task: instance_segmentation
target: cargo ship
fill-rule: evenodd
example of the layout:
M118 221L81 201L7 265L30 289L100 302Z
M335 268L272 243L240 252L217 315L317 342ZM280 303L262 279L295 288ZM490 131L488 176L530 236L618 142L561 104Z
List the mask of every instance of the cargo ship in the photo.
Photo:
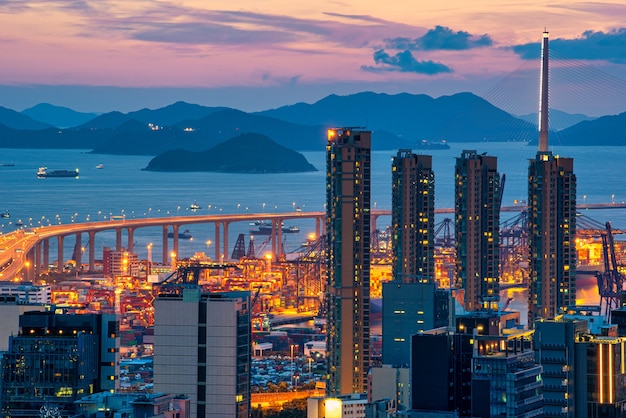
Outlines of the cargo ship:
M252 224L258 227L256 228L251 228L249 232L253 235L270 235L272 231L272 225L271 221L258 221ZM295 226L285 226L283 223L282 228L282 233L299 233L300 231L299 227Z
M47 167L40 167L37 173L38 178L59 177L79 177L79 169L69 170L56 170L48 171Z
M420 150L437 150L450 149L450 146L448 145L446 140L442 140L439 142L431 142L426 140L422 140L422 141L417 143L417 149Z
M188 240L192 239L192 235L188 228L183 231L178 233L178 238L181 239L188 239ZM174 237L174 233L171 231L167 233L169 239Z

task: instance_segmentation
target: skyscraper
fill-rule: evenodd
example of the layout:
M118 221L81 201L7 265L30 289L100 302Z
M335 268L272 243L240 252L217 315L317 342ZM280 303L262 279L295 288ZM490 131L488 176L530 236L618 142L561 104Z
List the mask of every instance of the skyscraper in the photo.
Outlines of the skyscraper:
M455 226L456 272L457 282L464 288L465 310L470 311L498 308L499 294L499 224L502 188L500 175L497 170L497 157L480 155L475 150L464 150L460 158L456 158L455 173Z
M326 303L328 315L327 326L327 363L330 379L327 384L327 394L332 395L359 393L367 391L367 375L369 367L370 306L370 188L371 132L354 128L334 128L328 130L327 159L326 223L327 227L327 278Z
M165 393L182 393L189 396L191 403L191 418L226 417L248 418L250 411L250 383L251 335L249 305L250 301L249 292L202 293L199 288L183 288L182 292L160 294L154 301L155 312L154 335L154 390Z
M432 168L432 156L414 154L409 150L399 150L392 162L392 233L393 255L393 278L404 283L413 283L425 279L432 279L434 275L434 174Z
M548 149L548 55L548 32L543 33L542 54L539 126L539 148L535 158L529 161L528 217L530 254L529 259L529 280L528 323L531 328L538 318L550 319L561 313L569 306L575 304L576 292L575 274L576 264L575 234L576 230L576 177L573 171L573 159L556 157Z

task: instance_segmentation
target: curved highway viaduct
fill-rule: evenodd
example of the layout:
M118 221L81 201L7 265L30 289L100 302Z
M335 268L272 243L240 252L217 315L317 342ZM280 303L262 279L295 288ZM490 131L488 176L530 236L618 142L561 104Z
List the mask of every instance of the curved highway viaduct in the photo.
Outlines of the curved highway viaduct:
M170 226L173 230L173 252L178 255L178 232L181 226L190 224L213 223L215 227L215 260L228 259L228 229L230 224L235 222L272 221L272 256L277 259L279 248L277 243L282 242L282 221L292 219L315 219L315 230L318 237L325 232L325 212L297 212L273 214L237 214L201 215L132 219L78 223L46 226L17 231L0 236L0 280L12 279L24 269L27 279L31 280L39 274L42 266L49 266L50 249L49 245L50 239L57 239L57 260L63 260L63 242L66 237L74 235L76 240L76 246L81 247L83 233L89 235L88 252L89 270L93 272L95 265L95 233L114 229L116 236L116 250L123 248L122 238L124 228L127 233L127 251L134 252L134 230L149 227L162 227L163 250L162 257L163 263L167 262L169 253L168 244L168 233ZM609 204L579 204L576 209L626 209L625 203L611 203ZM391 210L371 210L371 229L375 230L378 217L391 215ZM501 212L519 212L528 209L525 205L501 207ZM435 209L436 214L454 214L454 208ZM80 251L76 260L77 266L82 263ZM64 265L61 261L57 266L58 270Z
M166 263L169 255L168 242L168 231L173 229L173 252L178 255L178 233L181 226L193 224L210 223L214 224L215 230L214 250L216 260L228 259L228 233L229 225L234 222L271 221L272 251L273 257L277 257L279 250L278 242L282 242L282 222L291 219L314 219L317 237L324 232L325 226L325 212L294 212L275 214L234 214L178 216L174 217L130 219L78 223L46 226L17 231L0 236L0 280L12 279L26 267L25 274L29 279L39 274L42 266L49 266L50 250L50 239L57 239L57 260L64 260L63 249L65 237L75 236L76 247L82 247L83 234L88 234L88 249L89 271L95 270L95 236L98 232L114 230L116 237L115 250L123 248L123 231L126 230L127 244L125 248L130 252L134 252L134 233L138 228L161 227L163 245L162 261ZM75 260L78 266L82 263L80 251ZM63 262L57 263L57 269L62 268ZM377 216L391 213L388 211L378 211L383 213Z

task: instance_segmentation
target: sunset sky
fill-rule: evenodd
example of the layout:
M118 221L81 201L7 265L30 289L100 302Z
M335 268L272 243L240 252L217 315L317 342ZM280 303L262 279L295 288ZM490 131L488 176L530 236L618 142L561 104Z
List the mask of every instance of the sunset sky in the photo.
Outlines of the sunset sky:
M160 107L180 100L206 105L225 105L247 110L259 110L302 101L313 102L331 93L346 94L362 91L424 93L435 97L467 90L482 95L513 72L531 62L538 67L539 44L544 27L550 32L551 48L560 59L575 59L618 77L626 75L626 5L623 0L592 1L478 0L419 1L339 0L294 1L290 0L152 0L0 0L0 40L2 47L0 70L0 106L21 110L43 101L84 111L135 110L141 107Z

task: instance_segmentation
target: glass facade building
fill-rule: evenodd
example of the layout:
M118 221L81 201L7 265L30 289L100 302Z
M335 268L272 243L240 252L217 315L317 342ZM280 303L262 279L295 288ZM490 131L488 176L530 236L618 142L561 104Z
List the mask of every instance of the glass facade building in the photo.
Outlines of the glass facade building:
M114 315L87 314L75 315L56 314L52 312L28 312L20 317L20 335L10 337L8 351L2 357L2 417L37 417L41 408L58 408L64 416L71 415L75 408L74 402L81 397L102 391L113 391L117 388L119 373L118 359L119 355L119 325Z

